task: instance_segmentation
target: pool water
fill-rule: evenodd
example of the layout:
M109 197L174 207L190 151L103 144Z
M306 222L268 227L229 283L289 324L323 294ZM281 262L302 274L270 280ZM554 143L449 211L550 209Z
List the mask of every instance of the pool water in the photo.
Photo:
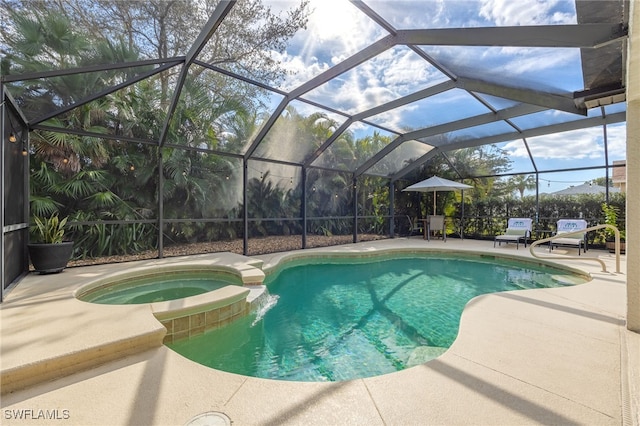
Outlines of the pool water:
M448 257L405 256L391 259L377 258L344 261L339 259L286 267L274 276L269 276L267 282L272 306L258 322L253 314L220 329L168 345L172 349L197 362L220 370L256 377L300 381L339 381L385 374L423 363L442 354L456 339L462 309L470 299L481 294L512 290L553 287L586 282L585 278L576 276L566 271L495 259L484 259L478 256L464 259Z
M241 281L228 274L213 272L201 272L185 271L159 274L147 275L101 287L83 294L79 298L84 301L102 304L138 304L159 302L178 299L205 293L230 285L242 285Z

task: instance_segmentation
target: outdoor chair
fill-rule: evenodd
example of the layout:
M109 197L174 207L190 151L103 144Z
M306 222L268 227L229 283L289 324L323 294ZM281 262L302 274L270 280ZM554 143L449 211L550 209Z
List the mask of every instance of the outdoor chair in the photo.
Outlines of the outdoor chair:
M581 248L586 254L587 248L587 237L586 232L583 232L551 240L549 246L549 251L553 250L554 247L563 246L568 246L577 247L579 256L581 253ZM557 222L556 236L565 233L582 230L587 228L587 224L586 220L578 219L562 219Z
M528 218L510 218L508 221L507 228L504 234L495 236L494 241L494 248L497 241L499 246L503 242L507 243L512 242L516 242L516 250L518 248L520 241L523 241L526 248L527 244L527 239L531 237L532 219Z
M408 236L409 238L413 235L423 235L424 233L424 226L415 216L412 220L407 214L407 219L409 223L409 232Z
M445 217L441 215L429 215L427 223L427 239L430 240L432 234L435 237L440 237L446 242Z

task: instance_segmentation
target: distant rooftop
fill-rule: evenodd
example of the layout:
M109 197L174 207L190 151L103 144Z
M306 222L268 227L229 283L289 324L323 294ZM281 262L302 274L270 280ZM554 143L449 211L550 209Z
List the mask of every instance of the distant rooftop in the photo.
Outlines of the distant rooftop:
M570 195L593 194L604 194L606 190L605 186L595 185L586 183L581 185L575 186L571 186L565 189L551 193L549 195ZM609 187L609 193L619 193L621 189L614 187Z

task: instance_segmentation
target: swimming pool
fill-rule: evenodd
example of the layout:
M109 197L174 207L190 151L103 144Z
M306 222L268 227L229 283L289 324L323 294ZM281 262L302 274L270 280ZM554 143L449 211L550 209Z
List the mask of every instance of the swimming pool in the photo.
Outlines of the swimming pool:
M294 381L340 381L389 373L423 363L442 354L455 341L462 311L467 302L478 295L502 291L565 286L585 282L587 278L562 269L488 256L453 256L438 253L344 258L310 258L288 262L269 275L265 281L271 295L267 312L245 317L224 327L187 340L177 341L167 346L190 359L213 368L250 376Z
M81 291L77 298L83 301L102 304L139 304L160 302L184 298L212 291L230 285L242 286L242 281L231 274L218 271L203 271L193 270L171 271L170 270L152 273L148 272L137 276L115 279L94 287Z

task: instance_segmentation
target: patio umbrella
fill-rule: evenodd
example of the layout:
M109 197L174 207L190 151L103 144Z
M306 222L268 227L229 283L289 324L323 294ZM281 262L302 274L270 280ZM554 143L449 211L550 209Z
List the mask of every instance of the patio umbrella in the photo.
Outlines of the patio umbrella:
M434 192L433 210L433 214L436 215L436 191L449 191L469 189L474 187L469 185L453 181L436 176L433 176L427 179L409 186L402 191Z

